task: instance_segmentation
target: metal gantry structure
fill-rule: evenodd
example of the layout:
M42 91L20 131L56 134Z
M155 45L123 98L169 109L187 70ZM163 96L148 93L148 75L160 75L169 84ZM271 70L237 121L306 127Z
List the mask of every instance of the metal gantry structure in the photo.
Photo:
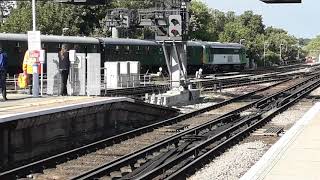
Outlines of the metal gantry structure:
M122 8L110 10L106 16L106 27L109 28L119 29L124 28L128 29L133 28L151 28L154 32L155 40L163 45L163 52L164 52L172 87L186 86L187 74L186 45L188 38L189 21L190 17L189 10L191 0L155 0L152 8L135 10ZM117 33L117 29L113 32ZM117 37L118 35L113 36Z
M154 30L155 34L155 40L161 41L174 40L178 41L187 40L188 36L189 14L189 8L191 0L155 0L153 8L135 10L122 8L110 10L106 17L106 26L109 28L131 28L135 27L142 28L148 27Z

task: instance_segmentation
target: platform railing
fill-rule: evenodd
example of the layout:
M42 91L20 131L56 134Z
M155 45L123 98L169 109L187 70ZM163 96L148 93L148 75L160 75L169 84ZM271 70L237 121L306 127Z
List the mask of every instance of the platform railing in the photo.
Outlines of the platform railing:
M16 91L20 89L18 85L18 82L19 74L15 74L12 76L11 77L8 73L6 76L6 84L7 90L12 90ZM44 76L44 77L43 81L45 82L47 81L47 77L45 73ZM40 78L39 76L39 80L40 82Z

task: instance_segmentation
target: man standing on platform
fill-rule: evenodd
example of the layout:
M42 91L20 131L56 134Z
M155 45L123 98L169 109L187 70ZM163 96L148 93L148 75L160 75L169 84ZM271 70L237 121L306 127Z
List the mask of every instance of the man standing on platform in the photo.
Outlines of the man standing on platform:
M2 50L2 46L0 44L0 84L1 92L3 97L3 101L6 101L7 100L6 93L6 80L7 64L7 54Z
M59 59L59 68L61 76L61 80L60 95L65 96L69 95L68 94L67 89L67 82L69 74L70 68L69 50L69 48L67 44L62 44L62 46L61 50L58 55Z

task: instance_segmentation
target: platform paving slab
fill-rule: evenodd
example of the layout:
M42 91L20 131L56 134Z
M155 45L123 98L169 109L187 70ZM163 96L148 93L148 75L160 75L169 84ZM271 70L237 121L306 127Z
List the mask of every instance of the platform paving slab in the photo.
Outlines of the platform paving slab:
M69 110L77 108L86 106L86 107L99 104L117 102L121 101L125 101L134 102L134 100L129 98L123 97L103 97L81 96L45 96L37 98L33 98L32 96L23 94L9 94L8 97L9 100L4 102L0 102L0 122L10 121L18 116L24 116L33 115L36 113L42 113L38 115L45 113L58 111L65 110Z
M263 179L268 180L299 180L303 179L310 180L319 180L320 178L320 129L320 103L316 103L283 137L267 151L267 152L240 180L259 180Z

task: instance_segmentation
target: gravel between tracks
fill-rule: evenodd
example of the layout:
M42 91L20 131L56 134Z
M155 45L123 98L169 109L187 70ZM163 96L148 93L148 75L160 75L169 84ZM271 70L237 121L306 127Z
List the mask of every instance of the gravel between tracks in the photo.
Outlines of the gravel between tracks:
M195 174L195 175L187 179L191 180L213 180L211 179L220 180L227 180L225 179L232 180L237 179L256 161L262 157L263 153L267 147L263 142L259 141L255 142L250 142L243 144L234 146L234 147L216 159L210 164L206 166Z
M95 152L85 155L73 160L57 165L57 168L46 169L43 174L34 174L30 177L37 179L45 179L50 180L54 179L56 180L69 179L77 175L82 172L82 173L92 169L98 165L101 165L105 163L110 162L122 156L143 148L156 142L166 138L176 133L177 133L174 128L175 125L171 126L166 126L155 130L151 132L147 133L141 135L106 148L98 150ZM209 121L221 115L231 111L239 108L248 104L248 102L241 102L237 103L233 103L225 106L205 113L183 121L176 124L186 125L189 129Z
M267 83L255 85L250 85L236 88L232 88L224 89L220 92L219 91L215 92L214 91L210 92L206 92L201 95L201 99L199 101L192 104L180 104L176 106L173 107L179 109L183 113L187 113L204 108L214 105L225 100L226 100L257 90L271 85L277 82L272 82L274 83Z
M45 170L43 174L34 174L33 178L40 179L67 179L77 174L80 172L84 172L91 169L97 165L112 161L120 157L121 156L142 148L161 140L175 133L172 130L170 126L155 130L155 131L138 136L132 139L127 140L115 145L108 147L78 158L59 165L55 168ZM202 124L220 115L224 114L240 107L244 106L250 102L241 102L239 103L233 103L219 109L210 111L201 115L189 119L182 122L178 123L179 124L189 125L189 128ZM194 105L190 105L196 107L190 109L195 110L201 108L217 103L217 99L213 99L213 103L210 98L217 96L217 94L210 94L203 100L207 100L207 104L201 105L201 103ZM262 85L250 85L250 91L261 88L262 86L266 86L271 85L267 83ZM231 94L236 91L231 91L230 93L224 94L225 98L230 98L240 94ZM240 90L236 92L244 94L244 90Z
M252 135L246 139L239 144L229 149L228 151L212 161L212 163L208 164L195 174L187 178L190 180L210 180L208 179L226 180L224 179L233 180L238 179L248 171L263 155L280 137L273 137ZM304 99L284 112L273 118L271 122L267 126L279 126L284 127L285 132L292 127L296 121L298 121L304 114L304 113L314 105L314 101L309 99ZM320 88L318 88L310 94L309 97L320 97Z

